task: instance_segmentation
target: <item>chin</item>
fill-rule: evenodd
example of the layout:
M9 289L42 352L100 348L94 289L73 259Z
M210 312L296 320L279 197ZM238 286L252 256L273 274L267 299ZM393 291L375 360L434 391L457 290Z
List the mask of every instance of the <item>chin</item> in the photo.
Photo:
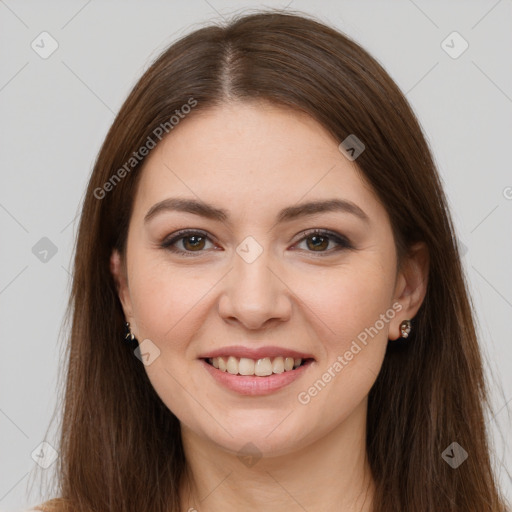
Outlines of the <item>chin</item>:
M257 421L250 421L250 417L244 422L237 423L236 427L227 427L229 434L220 427L212 432L210 427L202 435L226 451L238 456L252 455L262 457L274 457L289 454L304 446L304 428L294 428L293 424L286 425L286 420L280 424L287 414L283 414L277 421L274 416L270 422L262 422L260 417Z

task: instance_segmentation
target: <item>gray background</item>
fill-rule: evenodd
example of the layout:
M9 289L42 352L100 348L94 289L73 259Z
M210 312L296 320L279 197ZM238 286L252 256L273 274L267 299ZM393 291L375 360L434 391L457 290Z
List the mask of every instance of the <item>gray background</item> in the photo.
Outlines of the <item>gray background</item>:
M510 161L512 126L512 1L431 1L419 0L314 2L297 0L265 3L220 0L156 1L37 1L0 0L0 119L2 148L0 167L0 320L2 356L0 364L0 510L21 510L48 497L37 488L40 472L50 476L55 465L35 473L37 466L30 454L45 440L55 444L55 432L45 436L57 399L56 389L62 341L67 331L61 325L69 290L70 267L78 214L88 176L102 141L126 95L159 51L185 33L237 11L265 7L284 7L314 14L350 35L380 61L407 96L424 129L445 184L464 257L464 263L477 314L486 367L492 392L492 415L487 419L493 436L496 465L502 488L512 501L511 465L512 343L509 324L512 313L512 175ZM32 49L31 43L42 45L39 34L45 30L58 42L58 49L45 60ZM449 55L462 49L463 42L455 36L442 43L455 30L469 43L469 48L456 59ZM39 245L46 236L58 251L44 256ZM47 38L43 48L51 48Z

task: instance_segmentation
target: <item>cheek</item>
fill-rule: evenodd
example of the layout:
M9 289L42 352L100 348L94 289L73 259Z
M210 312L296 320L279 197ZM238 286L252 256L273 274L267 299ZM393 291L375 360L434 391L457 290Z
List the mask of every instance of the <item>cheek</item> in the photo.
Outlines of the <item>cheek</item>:
M204 276L198 277L197 272L191 269L174 269L169 265L156 260L154 256L141 254L139 258L133 257L133 271L130 280L130 290L134 314L136 318L140 335L164 344L169 340L173 340L173 344L179 344L179 340L183 337L183 331L191 328L195 325L197 314L201 307L201 299L215 284L213 277L209 279Z
M337 348L374 324L390 306L389 301L394 285L391 261L387 261L382 253L355 253L347 263L336 267L307 269L296 268L287 274L286 279L299 300L297 307L303 311L299 315L309 315L309 322L314 325L321 340L329 340L325 349L332 343ZM197 332L212 306L208 293L213 293L219 279L219 273L205 267L200 270L194 265L177 269L151 254L142 252L133 256L130 286L133 309L137 322L139 335L166 344L170 339L174 347L178 348L181 340L187 340Z
M305 274L298 281L297 294L308 308L317 318L316 324L323 325L323 340L330 340L328 349L339 348L356 337L362 332L374 325L391 306L390 301L393 292L394 274L387 268L383 268L382 263L371 258L362 259L356 264L343 266L336 269L332 268L322 272L316 272ZM388 323L382 328L380 321L379 326L383 332L383 336L387 339Z
M394 283L388 272L384 272L381 265L362 265L359 269L355 266L323 278L316 275L314 287L310 280L303 281L302 296L309 309L314 312L308 320L311 325L315 321L317 342L323 353L314 376L306 382L297 397L300 407L313 418L325 418L325 410L331 411L331 421L335 423L343 421L361 402L371 389L381 368L387 346L389 323L396 313L389 303ZM321 424L317 428L325 428Z

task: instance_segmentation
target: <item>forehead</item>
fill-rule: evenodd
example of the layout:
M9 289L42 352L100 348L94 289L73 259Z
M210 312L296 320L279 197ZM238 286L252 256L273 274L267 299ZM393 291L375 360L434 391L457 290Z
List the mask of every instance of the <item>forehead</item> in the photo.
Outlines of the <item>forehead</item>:
M277 210L303 200L313 200L338 196L355 202L363 203L377 215L382 214L382 208L355 164L343 156L338 148L338 143L326 129L305 113L263 102L235 102L195 112L180 122L147 157L138 188L135 209L151 207L155 203L171 196L191 197L235 209L243 215L249 209L262 212L271 209Z

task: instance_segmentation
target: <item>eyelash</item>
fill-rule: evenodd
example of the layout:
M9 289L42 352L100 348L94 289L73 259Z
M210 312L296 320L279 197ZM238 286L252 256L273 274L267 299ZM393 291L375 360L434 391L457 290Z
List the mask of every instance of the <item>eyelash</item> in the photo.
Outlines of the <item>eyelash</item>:
M297 243L297 244L313 236L319 236L328 238L338 244L338 247L327 251L307 251L322 257L327 256L344 249L352 249L353 247L349 241L344 237L328 230L316 229L313 229L303 232L303 236ZM203 238L210 239L206 233L200 230L180 230L173 237L164 241L160 245L160 247L174 253L187 257L194 256L205 251L204 250L192 251L179 250L171 246L182 239L197 235Z

